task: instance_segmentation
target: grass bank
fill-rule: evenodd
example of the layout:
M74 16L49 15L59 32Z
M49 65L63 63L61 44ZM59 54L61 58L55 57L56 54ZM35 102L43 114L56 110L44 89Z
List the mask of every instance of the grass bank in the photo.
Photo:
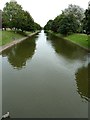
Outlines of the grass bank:
M18 32L7 30L9 31L4 31L0 30L0 46L1 46L5 45L15 40L21 39L22 38L31 34L31 32L26 32L16 31Z
M13 40L13 41L6 44L2 46L0 46L0 55L2 52L3 51L17 44L18 44L23 41L34 35L38 34L40 31L35 31L37 32L34 32L25 36L24 37L17 40Z
M55 33L51 31L47 31L50 33L54 34L54 35L59 37L70 41L84 48L89 50L90 48L90 34L89 36L85 34L80 34L76 33L71 35L66 36L60 35L62 34Z
M85 34L74 34L70 35L66 37L63 38L71 41L84 47L88 49L89 48L90 48L89 38L90 36L88 36Z

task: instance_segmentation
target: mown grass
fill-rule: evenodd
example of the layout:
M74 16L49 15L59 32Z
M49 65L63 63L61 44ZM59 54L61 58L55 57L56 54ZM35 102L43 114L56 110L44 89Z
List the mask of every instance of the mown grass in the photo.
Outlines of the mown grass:
M88 37L88 47L90 50L90 34Z
M63 38L71 41L75 43L80 45L81 46L82 46L86 48L90 48L90 41L89 43L90 39L89 41L90 37L90 36L88 36L85 34L74 34L70 35L66 37Z
M90 49L90 35L84 34L80 34L78 33L66 36L64 36L58 33L55 33L51 31L46 31L53 34L56 36L61 37L59 38L64 38L65 39L73 42L85 48Z
M9 31L1 31L0 29L0 46L4 45L13 41L13 40L17 40L26 36L30 34L32 33L30 32L26 32L16 31L18 32L7 30Z
M0 29L0 47L2 44L2 31Z

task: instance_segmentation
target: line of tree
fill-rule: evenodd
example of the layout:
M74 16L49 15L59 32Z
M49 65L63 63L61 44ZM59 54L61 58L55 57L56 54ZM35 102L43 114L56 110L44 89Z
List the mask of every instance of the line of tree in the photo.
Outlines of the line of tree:
M0 29L2 29L2 11L0 9Z
M87 35L88 34L90 34L90 8L88 8L87 10L86 8L85 14L85 18L83 20L83 29L86 30Z
M2 29L3 27L6 31L6 27L7 28L18 30L27 31L31 31L40 30L41 28L41 26L39 24L35 23L33 18L32 17L29 12L23 10L22 6L20 5L15 1L13 2L7 2L4 8L3 7L2 16Z
M54 32L59 33L65 35L71 34L74 33L81 33L85 32L86 33L90 33L90 11L89 7L86 11L79 6L78 5L74 5L70 4L67 9L63 10L61 14L57 16L54 20L49 20L45 26L44 25L44 30L52 30Z

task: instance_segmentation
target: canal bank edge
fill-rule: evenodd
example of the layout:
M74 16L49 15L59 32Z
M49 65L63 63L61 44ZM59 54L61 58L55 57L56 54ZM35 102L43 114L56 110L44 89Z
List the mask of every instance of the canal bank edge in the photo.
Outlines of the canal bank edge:
M31 37L36 34L40 32L41 31L37 31L31 34L26 37L20 38L22 39L15 40L12 42L7 44L0 47L0 54L5 50L19 43L20 43L25 40L29 38L30 37Z
M54 33L50 31L45 31L52 34L58 37L68 41L69 42L70 42L80 47L88 52L90 52L90 49L86 48L83 46L73 41L71 41L60 36L55 33Z

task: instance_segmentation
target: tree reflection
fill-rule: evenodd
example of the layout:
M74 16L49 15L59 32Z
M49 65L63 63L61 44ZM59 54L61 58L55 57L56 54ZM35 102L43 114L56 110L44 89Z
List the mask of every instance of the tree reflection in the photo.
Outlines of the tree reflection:
M55 35L48 33L46 33L47 38L48 42L50 42L52 45L54 49L58 55L61 55L66 58L69 59L73 60L78 59L83 59L86 54L86 51L81 48L78 46L66 40L62 39L60 39L60 38L55 36Z
M51 45L52 43L52 46L57 54L64 57L66 61L70 60L70 62L75 61L76 63L76 60L80 60L81 61L81 65L87 61L87 54L88 56L87 52L78 46L66 40L62 39L59 39L61 38L55 36L55 35L49 33L45 33L47 37L48 43L49 41ZM88 78L88 67L83 67L78 69L78 66L75 68L79 70L77 71L76 76L76 81L78 92L82 98L87 99L85 100L89 100L90 96L90 93L88 92L89 88L88 85L89 87L89 82L90 82ZM74 67L74 62L73 65Z
M36 44L35 41L36 37L34 35L33 37L26 40L8 49L3 52L2 54L3 58L5 56L7 56L9 63L15 68L20 69L24 66L26 66L26 61L31 58L32 58L32 57L34 54L36 48Z
M0 119L2 116L2 75L1 74L3 73L0 72L0 115ZM1 71L2 71L1 64L0 62L0 67L1 69L0 70ZM0 58L0 60L1 60L1 59Z
M90 82L88 75L88 66L86 67L79 68L76 74L76 81L78 93L79 93L81 97L87 100L89 100L90 98L89 88L90 90L89 86L89 82ZM90 64L89 65L90 67Z

